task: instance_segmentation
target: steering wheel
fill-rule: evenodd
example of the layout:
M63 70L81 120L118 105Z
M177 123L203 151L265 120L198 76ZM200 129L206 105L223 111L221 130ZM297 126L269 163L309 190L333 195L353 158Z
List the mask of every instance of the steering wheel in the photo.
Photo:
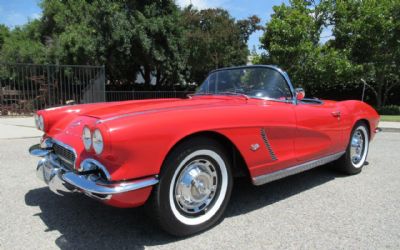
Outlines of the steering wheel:
M275 87L270 87L265 90L269 93L269 97L271 98L278 99L284 97L284 98L286 97L285 93L281 88L274 86Z
M268 92L266 90L262 89L254 89L256 90L252 90L246 93L250 96L253 96L262 98L263 97L269 97L268 94Z
M265 97L269 98L278 99L286 96L284 92L280 88L276 87L268 87L270 88L262 89L256 89L249 92L249 95L259 97Z

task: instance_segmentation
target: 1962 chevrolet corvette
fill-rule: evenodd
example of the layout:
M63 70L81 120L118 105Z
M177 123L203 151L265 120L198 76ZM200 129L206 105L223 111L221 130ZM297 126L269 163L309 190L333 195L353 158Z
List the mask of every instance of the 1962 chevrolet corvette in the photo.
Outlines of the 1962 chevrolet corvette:
M163 99L90 104L60 107L37 111L35 118L37 127L45 133L39 144L31 147L30 154L42 157L37 166L37 175L46 182L54 193L62 195L71 192L79 192L110 205L118 207L135 207L146 203L151 209L152 215L166 232L181 236L193 234L209 228L221 219L230 198L234 176L248 176L253 185L260 185L334 161L340 169L349 174L358 174L366 161L369 143L378 131L379 116L373 108L361 101L344 101L338 102L306 98L303 89L294 89L286 73L274 66L258 65L220 69L211 72L195 94L185 99Z

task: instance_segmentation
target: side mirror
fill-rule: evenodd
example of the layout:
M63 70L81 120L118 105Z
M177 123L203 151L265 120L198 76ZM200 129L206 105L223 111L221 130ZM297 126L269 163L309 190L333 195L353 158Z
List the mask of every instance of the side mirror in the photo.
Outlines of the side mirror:
M296 95L296 99L299 100L300 100L304 99L305 95L305 92L303 88L296 88L295 91Z

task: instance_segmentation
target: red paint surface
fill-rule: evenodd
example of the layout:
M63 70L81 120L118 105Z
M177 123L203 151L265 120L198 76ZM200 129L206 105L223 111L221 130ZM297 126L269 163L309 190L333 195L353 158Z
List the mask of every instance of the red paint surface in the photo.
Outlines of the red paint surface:
M345 150L348 143L351 130L357 120L365 119L373 132L379 123L379 116L373 108L361 101L345 101L341 102L325 101L323 105L297 104L243 98L239 96L198 96L191 99L165 99L92 104L69 106L39 111L44 116L46 135L70 145L77 151L78 157L76 166L78 167L81 161L89 157L97 159L109 170L113 181L135 179L158 174L166 156L173 146L182 139L195 133L209 131L221 134L230 140L237 148L243 157L252 177L268 173ZM98 128L102 131L106 147L99 157L93 151L85 152L81 139L83 126L93 129ZM134 204L143 204L149 195L140 194L143 202L125 195L114 199L112 205L125 206L124 200L132 199ZM261 128L265 129L269 142L278 159L273 160L265 146L260 134ZM257 143L261 147L256 151L251 151L250 146ZM332 112L340 112L340 117L334 116ZM371 139L375 135L371 131Z
M149 197L151 193L152 188L151 186L146 188L145 188L128 192L114 195L108 200L104 201L105 204L116 207L125 208L141 206L142 205L146 202Z

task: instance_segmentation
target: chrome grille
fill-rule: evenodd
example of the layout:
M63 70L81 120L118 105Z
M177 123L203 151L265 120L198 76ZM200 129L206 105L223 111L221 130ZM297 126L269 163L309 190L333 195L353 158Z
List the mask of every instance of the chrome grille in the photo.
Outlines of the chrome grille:
M73 169L75 161L75 154L72 150L65 147L56 143L54 143L53 148L54 152L58 157L63 165L71 169Z

